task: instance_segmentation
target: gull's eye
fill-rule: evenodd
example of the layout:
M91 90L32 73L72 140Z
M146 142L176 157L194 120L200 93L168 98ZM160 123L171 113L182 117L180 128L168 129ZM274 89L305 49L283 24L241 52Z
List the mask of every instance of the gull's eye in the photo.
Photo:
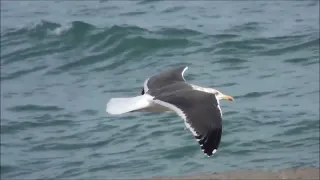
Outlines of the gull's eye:
M220 92L217 92L213 93L217 96L219 93Z

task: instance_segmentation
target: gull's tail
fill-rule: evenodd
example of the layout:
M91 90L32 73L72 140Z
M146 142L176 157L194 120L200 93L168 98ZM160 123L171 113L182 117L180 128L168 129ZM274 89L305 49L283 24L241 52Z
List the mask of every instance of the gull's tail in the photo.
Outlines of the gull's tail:
M111 98L107 104L106 107L106 112L110 114L116 115L125 113L141 109L143 109L149 106L150 104L150 99L151 97L147 95L141 95L139 96L134 97L116 98Z

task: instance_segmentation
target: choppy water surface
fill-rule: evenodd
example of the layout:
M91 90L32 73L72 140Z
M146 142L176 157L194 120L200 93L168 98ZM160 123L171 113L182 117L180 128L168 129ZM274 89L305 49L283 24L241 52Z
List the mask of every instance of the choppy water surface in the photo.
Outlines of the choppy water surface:
M263 169L274 170L292 167L319 167L319 1L304 1L200 1L66 1L30 1L1 1L1 178L9 179L60 178L123 178L161 176L170 176L218 172L242 169ZM105 104L112 97L133 96L139 94L144 81L148 76L177 65L189 65L185 79L195 84L216 88L235 97L235 103L221 102L224 117L222 142L218 153L210 158L205 156L189 131L184 129L184 122L174 114L133 113L114 117L105 113Z

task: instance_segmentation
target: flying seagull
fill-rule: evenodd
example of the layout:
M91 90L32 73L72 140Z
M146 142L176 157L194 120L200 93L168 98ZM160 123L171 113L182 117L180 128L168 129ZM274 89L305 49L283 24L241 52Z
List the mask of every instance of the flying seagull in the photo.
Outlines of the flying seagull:
M184 77L184 73L189 67L185 66L168 70L152 76L145 81L142 90L141 95L133 97L111 98L106 106L106 112L115 115L132 112L162 112L173 111L183 119L186 126L191 132L200 145L202 151L208 156L212 156L217 150L220 143L222 131L222 112L219 104L219 100L225 100L234 101L233 97L226 95L215 89L202 87L192 84L187 83Z

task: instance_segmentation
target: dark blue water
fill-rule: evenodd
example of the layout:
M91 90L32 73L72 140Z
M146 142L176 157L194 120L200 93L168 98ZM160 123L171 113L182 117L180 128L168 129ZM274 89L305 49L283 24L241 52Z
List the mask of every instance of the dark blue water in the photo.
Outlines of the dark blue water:
M7 179L64 178L76 179L121 178L186 175L244 169L274 170L293 167L319 167L319 1L304 1L121 1L1 1L1 178ZM223 135L219 151L211 158L205 156L189 131L185 129L183 121L175 114L134 113L120 116L110 116L105 111L106 102L112 97L134 96L140 93L144 80L149 76L177 65L189 65L185 80L202 86L215 88L235 98L235 103L221 102L223 114Z

